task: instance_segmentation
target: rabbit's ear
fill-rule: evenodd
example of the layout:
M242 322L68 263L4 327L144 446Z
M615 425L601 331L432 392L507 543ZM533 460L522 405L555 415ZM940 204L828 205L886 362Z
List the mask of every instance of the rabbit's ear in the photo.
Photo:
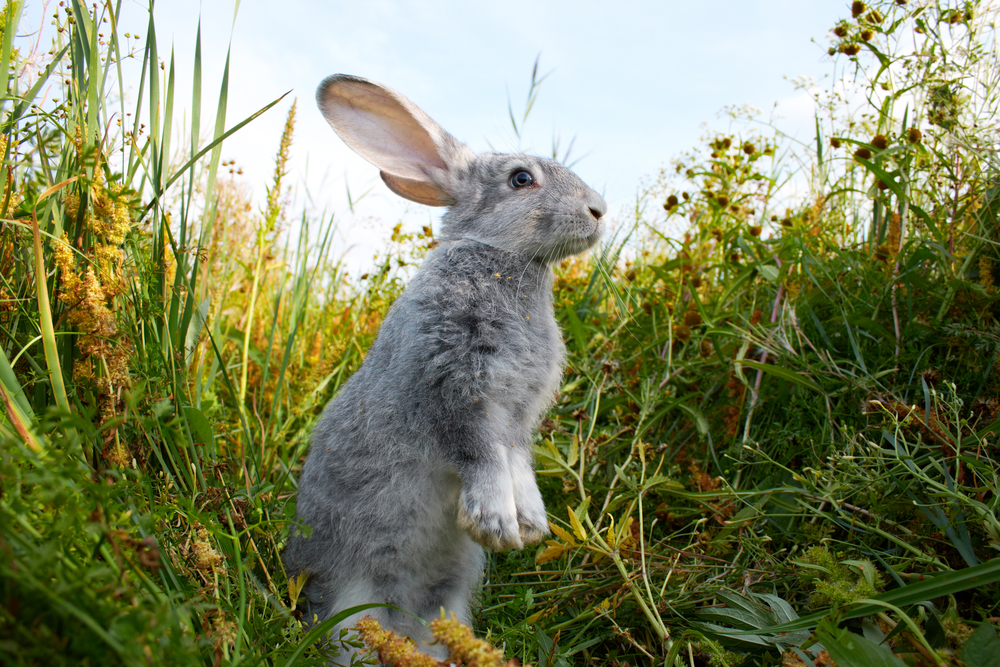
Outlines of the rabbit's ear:
M454 205L457 182L455 169L464 166L474 157L470 150L445 131L419 108L403 96L390 89L357 77L337 74L324 79L317 91L317 102L324 116L343 141L357 153L380 169L383 180L398 195L420 203L435 206Z

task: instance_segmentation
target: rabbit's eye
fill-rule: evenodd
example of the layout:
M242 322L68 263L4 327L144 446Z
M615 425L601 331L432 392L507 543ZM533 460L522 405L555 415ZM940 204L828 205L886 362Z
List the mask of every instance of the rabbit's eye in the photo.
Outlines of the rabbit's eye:
M511 188L516 189L527 187L534 184L534 178L528 171L521 170L514 173L509 180L509 184Z

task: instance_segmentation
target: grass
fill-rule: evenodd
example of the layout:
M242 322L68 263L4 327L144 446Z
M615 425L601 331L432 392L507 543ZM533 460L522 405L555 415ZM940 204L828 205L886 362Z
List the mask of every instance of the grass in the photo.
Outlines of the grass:
M995 148L998 93L995 11L985 4L874 2L832 28L830 50L839 74L831 90L817 93L815 138L802 144L752 117L738 117L739 133L713 135L649 183L629 224L597 254L558 267L555 301L570 357L564 384L537 440L536 459L554 535L536 550L490 555L478 613L478 633L524 664L793 665L945 664L984 667L1000 661L998 470L1000 313L995 282L1000 194ZM276 170L265 211L254 211L248 192L221 165L221 142L282 100L237 123L226 122L227 75L215 100L215 123L203 142L200 37L196 51L191 136L178 129L172 60L160 65L151 18L144 45L118 37L116 2L89 7L74 0L59 8L58 36L38 78L23 76L28 58L14 38L23 3L7 2L0 56L10 76L0 112L4 142L0 211L0 661L11 664L319 664L351 635L325 643L301 624L280 560L310 427L342 382L359 366L389 305L404 287L405 269L434 244L432 231L393 233L394 248L359 281L348 281L330 246L335 219L296 214L281 203L296 106L274 143ZM143 62L136 108L124 110L121 60Z

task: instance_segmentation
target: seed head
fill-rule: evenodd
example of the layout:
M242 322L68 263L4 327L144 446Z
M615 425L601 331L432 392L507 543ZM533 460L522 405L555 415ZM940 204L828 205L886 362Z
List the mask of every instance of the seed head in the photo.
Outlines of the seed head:
M835 137L831 137L830 140L830 144L832 148L836 149L840 148L841 144L841 140L839 138Z
M874 35L873 31L867 29L862 31L860 35L862 40L867 42L871 41Z
M450 656L450 662L464 665L468 667L503 667L508 664L504 662L502 652L485 641L476 638L471 629L458 621L453 613L450 619L442 618L431 621L430 626L434 637L448 648Z
M833 29L833 33L838 37L842 38L847 36L848 30L846 26L842 25L838 25Z
M922 140L922 133L917 127L912 127L908 129L907 140L913 144L920 144Z
M694 310L690 310L685 313L683 320L685 325L692 327L701 325L703 321L702 317L698 311Z
M762 232L762 226L758 225L750 226L750 234L755 237L759 237Z
M859 17L866 9L865 3L859 0L855 0L852 4L851 8L852 12L852 17L855 18Z
M419 652L413 644L390 630L385 630L371 616L367 616L358 622L355 628L362 639L370 648L377 650L379 659L382 663L396 667L435 667L440 664L437 660Z
M850 56L855 56L860 52L861 48L858 44L854 43L844 44L840 46L839 51L844 54Z
M871 145L880 150L884 150L888 147L889 143L888 138L884 135L880 134L876 134L870 141Z
M978 263L979 265L979 281L988 291L994 286L993 271L993 263L992 258L984 255L979 257Z
M745 154L750 155L754 154L756 152L756 148L754 144L748 141L743 144L742 150Z
M860 147L855 151L854 156L857 158L867 160L872 157L871 151L865 147Z

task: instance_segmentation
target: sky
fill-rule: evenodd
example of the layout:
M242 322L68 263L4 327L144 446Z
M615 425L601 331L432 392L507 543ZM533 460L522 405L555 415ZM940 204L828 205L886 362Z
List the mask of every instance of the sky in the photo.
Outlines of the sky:
M810 130L813 120L810 95L791 84L799 76L827 82L834 66L826 52L828 33L838 19L850 15L849 2L824 0L574 1L503 2L366 0L242 0L234 17L234 0L155 0L155 24L161 58L174 57L178 83L174 109L189 110L196 32L201 21L203 57L203 129L211 128L228 47L231 55L227 125L233 125L287 92L289 96L225 143L222 158L236 163L260 204L271 179L281 132L292 98L299 100L289 176L297 205L341 216L341 242L369 252L400 217L415 228L439 218L442 211L400 201L381 182L376 169L344 147L315 107L314 90L323 77L338 72L361 76L394 88L413 101L447 130L477 151L494 150L550 154L555 135L564 147L573 139L574 170L607 199L613 217L632 207L641 184L684 151L696 146L707 128L726 130L729 121L719 112L728 106L749 104L775 114L782 129L792 135ZM522 114L536 56L546 77L520 140L512 131L507 105ZM124 0L120 31L147 37L146 3ZM39 27L46 3L29 0L23 12L22 33ZM352 214L347 208L347 188L355 196L370 190ZM51 15L55 2L51 0L44 15Z

